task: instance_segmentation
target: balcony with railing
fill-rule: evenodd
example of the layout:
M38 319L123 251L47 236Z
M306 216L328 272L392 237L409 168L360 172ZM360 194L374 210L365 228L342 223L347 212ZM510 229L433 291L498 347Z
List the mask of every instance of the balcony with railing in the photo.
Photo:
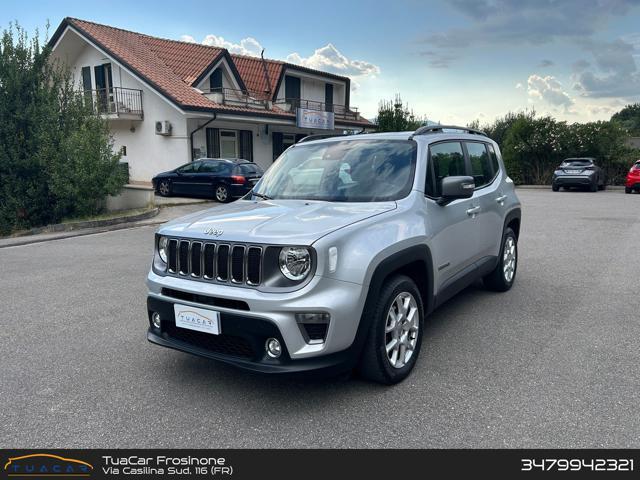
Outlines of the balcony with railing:
M85 101L91 105L95 112L100 114L111 120L119 119L128 120L142 120L143 116L142 95L141 90L118 87L113 87L106 89L84 90Z
M290 98L280 99L272 103L269 95L265 92L261 93L227 88L219 88L211 90L201 91L207 98L216 103L224 105L246 107L260 109L271 109L274 105L281 110L288 112L295 113L297 108L303 108L312 110L333 112L336 119L349 120L356 121L361 119L360 115L357 108L351 108L341 104L327 104L322 102L304 99Z
M203 91L203 93L207 98L216 103L231 106L237 106L261 109L269 109L270 107L269 100L265 94L228 88L217 88L215 89Z
M341 104L328 104L323 102L311 100L294 98L287 98L277 100L274 105L286 111L290 111L295 113L297 108L301 108L319 111L333 112L336 119L349 120L356 121L361 119L357 108L348 107Z

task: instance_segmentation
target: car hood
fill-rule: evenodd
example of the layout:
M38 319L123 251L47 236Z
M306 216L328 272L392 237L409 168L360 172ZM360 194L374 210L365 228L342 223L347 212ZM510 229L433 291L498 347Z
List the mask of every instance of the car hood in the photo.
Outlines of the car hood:
M164 225L160 230L160 234L219 241L259 243L310 245L318 239L335 230L396 208L396 202L354 203L337 203L302 200L283 200L255 201L239 200L233 203L222 205L174 220Z

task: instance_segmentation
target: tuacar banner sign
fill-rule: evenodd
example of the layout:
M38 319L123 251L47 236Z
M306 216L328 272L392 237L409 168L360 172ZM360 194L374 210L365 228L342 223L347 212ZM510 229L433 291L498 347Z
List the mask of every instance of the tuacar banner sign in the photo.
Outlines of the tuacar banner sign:
M334 113L330 112L306 109L302 108L297 108L297 127L304 128L323 129L330 130L334 130Z

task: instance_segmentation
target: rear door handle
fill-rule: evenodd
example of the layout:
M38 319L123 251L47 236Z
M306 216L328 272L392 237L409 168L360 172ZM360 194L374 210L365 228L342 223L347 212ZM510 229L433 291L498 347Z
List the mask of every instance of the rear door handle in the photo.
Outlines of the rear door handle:
M505 203L503 202L507 199L507 195L503 195L496 198L496 202L500 204Z
M467 215L472 216L474 216L481 211L481 207L479 206L477 206L466 210Z

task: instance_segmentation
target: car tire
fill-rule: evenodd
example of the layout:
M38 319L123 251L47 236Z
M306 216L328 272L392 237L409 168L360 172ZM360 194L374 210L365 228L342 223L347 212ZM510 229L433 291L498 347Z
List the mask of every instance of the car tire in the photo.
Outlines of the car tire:
M214 197L218 202L222 203L226 203L230 201L230 196L229 191L227 186L225 185L220 184L215 187L214 192Z
M169 180L161 180L158 184L158 192L161 196L166 197L167 197L171 196L172 192L172 188L171 183Z
M631 194L632 192L632 188L628 187L625 187L625 193L627 194Z
M566 186L562 188L566 191L570 191L571 189L571 187L567 186Z
M385 282L379 294L372 300L376 303L369 309L365 308L365 312L372 312L371 318L372 322L357 370L363 378L386 385L396 384L408 376L416 363L421 347L424 322L424 310L420 292L414 282L408 276L398 275L390 278Z
M559 190L559 186L555 185L552 185L552 191L554 192L558 192Z
M493 271L483 278L484 286L492 291L504 292L509 290L512 286L515 280L516 276L518 260L518 256L517 237L512 229L508 227L504 231L501 245L499 259L498 263Z
M590 185L590 191L593 192L597 192L599 189L598 184L599 183L595 182Z

